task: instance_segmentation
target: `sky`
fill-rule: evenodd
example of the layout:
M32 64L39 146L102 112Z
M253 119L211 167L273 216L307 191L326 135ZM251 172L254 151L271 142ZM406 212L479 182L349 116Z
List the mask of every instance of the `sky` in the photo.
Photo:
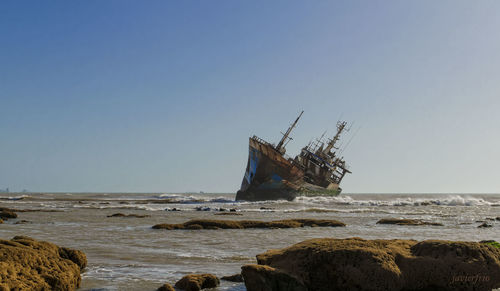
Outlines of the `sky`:
M0 188L49 192L235 192L239 189L248 158L248 138L254 134L275 144L301 110L305 110L286 152L293 156L314 137L334 134L338 118L354 123L343 142L351 141L342 153L352 172L341 185L345 193L500 193L500 187L500 1L284 1L124 1L0 1Z

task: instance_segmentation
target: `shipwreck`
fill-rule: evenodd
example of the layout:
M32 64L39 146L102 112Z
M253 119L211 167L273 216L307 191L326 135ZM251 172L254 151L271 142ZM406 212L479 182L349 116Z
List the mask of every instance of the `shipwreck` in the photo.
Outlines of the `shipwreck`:
M285 147L291 139L290 134L297 124L303 113L303 110L285 133L276 146L256 136L249 138L249 152L247 166L240 189L236 195L236 200L254 201L267 200L278 200L282 199L291 200L298 196L338 196L342 190L339 185L346 174L351 172L348 168L343 158L338 156L337 151L339 149L338 144L342 133L348 130L346 121L338 121L336 134L331 139L323 140L324 134L319 138L305 146L295 158L287 157Z

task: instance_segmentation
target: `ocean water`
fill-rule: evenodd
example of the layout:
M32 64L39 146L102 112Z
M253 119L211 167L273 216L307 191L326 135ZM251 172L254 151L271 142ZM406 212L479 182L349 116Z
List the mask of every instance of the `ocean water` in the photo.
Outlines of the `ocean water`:
M307 239L329 237L336 238L359 237L369 239L437 239L471 241L491 239L500 240L500 221L485 220L500 217L500 195L494 194L485 195L473 194L450 195L442 194L344 194L337 197L300 197L293 201L234 202L234 194L174 194L88 193L45 193L41 194L1 193L0 198L0 207L39 210L34 212L18 212L19 217L0 224L0 238L9 239L17 235L24 235L85 251L89 264L82 276L81 290L154 290L166 282L173 283L188 273L212 273L218 276L231 275L239 272L242 265L256 262L255 256L269 249L285 247ZM239 219L272 220L296 218L335 219L348 224L345 228L252 229L232 230L152 230L152 226L159 223L179 223L199 218L204 219ZM444 224L444 226L414 226L376 225L378 219L395 217L421 219ZM244 284L221 281L221 286L216 290L245 290ZM145 218L106 217L115 213L150 215ZM222 210L235 209L242 216L215 216ZM494 226L490 228L476 228L484 220ZM29 221L22 224L14 224L22 220Z

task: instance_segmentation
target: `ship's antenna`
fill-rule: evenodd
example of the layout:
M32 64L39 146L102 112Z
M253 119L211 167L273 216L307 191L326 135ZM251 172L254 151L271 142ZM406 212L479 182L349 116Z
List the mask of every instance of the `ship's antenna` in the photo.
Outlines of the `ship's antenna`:
M326 129L319 139L320 142L324 137L327 132Z
M337 132L335 136L329 141L328 145L323 151L323 153L327 155L329 154L331 149L334 148L336 143L340 138L341 133L345 130L346 131L348 130L344 127L348 124L344 121L339 121L337 124Z
M298 121L302 115L304 111L302 111L299 115L295 121L288 129L284 135L283 133L283 137L278 144L275 149L279 152L281 153L284 148L284 144L287 139L292 139L288 137L290 136L289 135L293 129L296 125Z
M354 138L360 130L362 128L360 125L351 137L344 147L339 153L339 155L343 153Z

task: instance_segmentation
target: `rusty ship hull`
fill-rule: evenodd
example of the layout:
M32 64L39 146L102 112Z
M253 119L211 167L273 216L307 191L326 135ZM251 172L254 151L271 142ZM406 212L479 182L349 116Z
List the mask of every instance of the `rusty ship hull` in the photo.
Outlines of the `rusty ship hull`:
M287 199L292 200L299 196L335 196L340 194L341 190L339 186L345 174L350 173L342 157L338 157L336 144L339 140L341 132L345 131L346 122L337 122L337 132L334 137L327 141L322 140L324 135L313 144L312 142L301 150L300 154L293 159L287 156L285 147L290 139L289 135L302 115L303 111L290 126L277 145L273 145L255 136L249 138L249 152L247 165L240 190L236 193L236 200L254 201Z
M287 158L276 151L272 145L256 137L252 137L249 141L249 155L246 169L240 189L237 193L236 200L240 201L285 200L292 200L299 196L336 196L340 194L341 189L337 184L331 183L323 187L307 182L305 172L294 160Z

